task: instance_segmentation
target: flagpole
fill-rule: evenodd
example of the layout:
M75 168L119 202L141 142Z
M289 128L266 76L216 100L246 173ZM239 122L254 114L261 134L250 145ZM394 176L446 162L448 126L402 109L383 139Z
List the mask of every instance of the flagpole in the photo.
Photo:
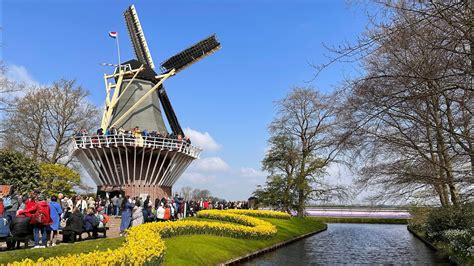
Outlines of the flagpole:
M118 59L119 73L121 68L120 65L121 67L120 52L119 41L118 32L117 33L116 39L117 51L118 55Z

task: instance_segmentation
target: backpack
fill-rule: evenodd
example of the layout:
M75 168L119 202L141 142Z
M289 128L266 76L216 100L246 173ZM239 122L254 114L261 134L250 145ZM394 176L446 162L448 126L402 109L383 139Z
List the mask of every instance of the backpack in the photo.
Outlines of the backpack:
M95 227L99 226L100 222L98 218L94 215L92 215L92 219L91 223L93 227Z
M103 218L102 222L103 222L104 225L108 223L110 219L110 216L106 214L102 214Z
M37 208L36 212L34 213L32 218L31 221L32 224L37 224L46 225L48 222L48 214L44 213L44 210L40 209L42 208Z
M7 198L6 196L3 200L3 204L5 208L6 209L7 209L12 206L11 198L9 195Z
M8 220L5 218L0 218L0 238L2 238L6 237L10 235L10 230Z

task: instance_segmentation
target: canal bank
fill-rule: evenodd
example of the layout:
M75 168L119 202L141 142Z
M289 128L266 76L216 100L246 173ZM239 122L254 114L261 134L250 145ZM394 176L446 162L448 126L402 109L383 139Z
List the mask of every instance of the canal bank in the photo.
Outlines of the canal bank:
M408 231L414 235L417 238L423 242L431 249L439 254L439 256L445 257L450 260L453 264L458 265L462 265L456 257L452 255L444 254L447 252L443 250L441 250L423 236L421 233L414 230L409 226L407 226Z
M326 224L324 227L313 232L308 233L294 238L280 243L275 244L269 247L261 249L257 251L253 252L247 254L230 260L218 265L237 265L242 264L251 260L252 259L267 253L291 244L295 242L314 235L322 232L328 229Z
M248 265L322 265L345 264L410 264L449 265L449 261L437 256L436 253L408 231L405 225L383 224L329 224L327 230L320 233L295 242L277 250L265 254L249 261Z

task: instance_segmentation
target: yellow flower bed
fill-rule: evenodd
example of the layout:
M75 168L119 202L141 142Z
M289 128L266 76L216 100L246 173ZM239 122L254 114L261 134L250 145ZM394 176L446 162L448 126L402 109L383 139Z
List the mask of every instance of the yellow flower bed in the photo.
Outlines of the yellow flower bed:
M281 219L290 219L291 217L292 216L287 213L274 211L264 210L255 210L235 209L229 209L231 210L227 210L227 212L244 215L256 217L272 218Z
M203 210L198 213L198 217L231 222L233 223L224 223L204 221L186 220L182 220L174 222L160 222L148 223L133 227L127 230L126 242L119 248L114 250L98 251L87 253L74 254L58 257L53 257L46 259L41 258L36 261L28 259L18 262L9 263L8 265L28 266L39 265L43 266L70 265L142 265L146 264L153 265L159 264L164 255L165 251L164 238L180 235L199 234L208 234L238 238L268 238L276 234L277 230L275 226L268 222L250 216L268 217L288 219L280 214L272 214L268 211L254 211L232 210L225 211L213 210Z

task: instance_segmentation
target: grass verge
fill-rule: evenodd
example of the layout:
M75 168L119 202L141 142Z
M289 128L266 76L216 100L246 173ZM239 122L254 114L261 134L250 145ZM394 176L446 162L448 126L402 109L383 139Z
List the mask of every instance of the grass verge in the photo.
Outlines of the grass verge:
M358 217L312 217L315 219L323 223L357 223L378 224L407 224L409 220L410 219L400 218L378 218Z
M164 265L214 265L270 246L284 241L292 239L298 236L326 228L326 225L313 218L292 218L289 220L283 220L267 218L258 218L267 221L273 224L277 227L278 232L273 238L266 240L260 240L238 239L227 237L221 237L209 235L197 235L181 236L165 239L167 249L164 259Z
M34 260L41 258L41 257L46 258L58 256L63 256L69 254L82 253L86 253L98 250L102 251L109 249L115 249L121 246L125 240L122 236L118 238L106 238L102 239L90 240L79 242L72 244L61 244L54 247L50 247L42 249L21 249L10 251L5 251L0 253L0 265L15 261L20 261L27 258Z

